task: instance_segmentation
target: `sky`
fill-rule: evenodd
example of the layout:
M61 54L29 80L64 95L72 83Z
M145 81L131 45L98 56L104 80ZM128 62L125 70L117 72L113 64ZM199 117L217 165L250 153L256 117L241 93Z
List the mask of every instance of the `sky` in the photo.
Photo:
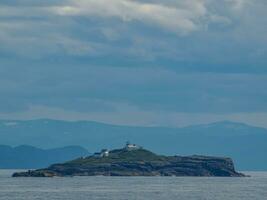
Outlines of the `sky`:
M0 119L32 119L47 118L67 120L90 120L114 124L145 126L163 126L178 127L224 120L242 122L257 126L267 127L267 0L103 0L0 0Z

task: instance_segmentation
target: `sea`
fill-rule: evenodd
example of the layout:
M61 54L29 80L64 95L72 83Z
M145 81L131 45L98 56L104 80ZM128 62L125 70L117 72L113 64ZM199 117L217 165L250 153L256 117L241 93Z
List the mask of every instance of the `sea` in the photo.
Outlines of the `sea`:
M251 177L236 178L220 177L82 177L50 178L12 178L11 176L14 171L21 171L19 170L0 170L0 200L88 200L175 200L267 200L267 172L243 172L249 176Z

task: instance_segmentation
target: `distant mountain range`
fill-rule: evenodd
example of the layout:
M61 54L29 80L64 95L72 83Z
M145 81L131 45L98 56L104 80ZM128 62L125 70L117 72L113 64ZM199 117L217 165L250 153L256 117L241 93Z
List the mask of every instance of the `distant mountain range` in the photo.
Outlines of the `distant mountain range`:
M81 147L77 146L71 146L60 148L50 149L46 150L25 145L20 146L12 148L11 146L0 145L0 169L24 169L43 168L55 163L59 163L75 159L76 158L84 156L88 156L89 154L87 150Z
M44 119L38 120L21 121L11 120L4 120L0 121L0 144L15 146L23 144L35 146L41 148L53 148L61 146L77 145L85 147L91 152L97 151L102 148L107 148L111 149L120 147L128 140L143 146L157 153L162 154L171 155L175 154L180 155L191 155L198 154L214 156L225 156L232 157L238 170L267 170L267 130L263 128L255 127L240 123L226 121L203 125L199 125L182 128L154 127L138 127L111 125L95 122L83 121L72 122Z

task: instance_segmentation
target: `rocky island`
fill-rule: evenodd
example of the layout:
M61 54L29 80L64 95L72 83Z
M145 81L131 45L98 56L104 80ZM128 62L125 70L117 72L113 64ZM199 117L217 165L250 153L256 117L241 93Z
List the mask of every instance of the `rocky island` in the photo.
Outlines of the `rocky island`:
M13 173L13 177L52 177L57 176L61 177L70 176L210 176L233 177L242 177L244 175L235 171L234 165L232 159L228 158L201 156L167 156L159 155L135 145L127 143L125 147L121 149L117 149L109 151L105 149L98 153L84 158L80 158L61 164L54 164L49 167L44 169L30 170L26 172Z

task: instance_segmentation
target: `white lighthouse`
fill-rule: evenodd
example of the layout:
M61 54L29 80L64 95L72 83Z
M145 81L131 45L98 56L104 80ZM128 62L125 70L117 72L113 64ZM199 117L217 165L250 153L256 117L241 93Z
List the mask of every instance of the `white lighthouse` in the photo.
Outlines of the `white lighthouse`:
M126 149L128 151L137 150L142 148L142 147L135 144L132 144L128 141L127 141L125 146L124 149Z

